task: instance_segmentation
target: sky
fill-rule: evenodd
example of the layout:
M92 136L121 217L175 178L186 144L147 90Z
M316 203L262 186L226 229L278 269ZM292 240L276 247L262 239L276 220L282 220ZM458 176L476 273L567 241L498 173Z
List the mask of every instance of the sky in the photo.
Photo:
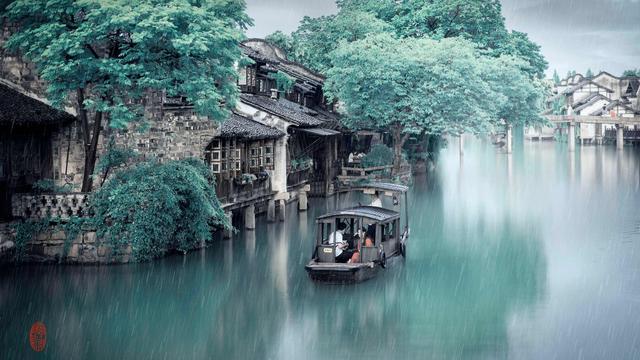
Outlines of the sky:
M584 74L589 67L594 73L603 70L619 76L626 69L640 68L640 0L502 0L503 12L508 28L528 33L530 38L543 47L542 51L549 64L548 75L552 74L555 68L562 78L570 69ZM247 12L254 20L255 25L246 32L249 37L262 37L277 30L289 33L296 29L300 20L305 16L315 17L335 13L337 9L334 0L247 0Z

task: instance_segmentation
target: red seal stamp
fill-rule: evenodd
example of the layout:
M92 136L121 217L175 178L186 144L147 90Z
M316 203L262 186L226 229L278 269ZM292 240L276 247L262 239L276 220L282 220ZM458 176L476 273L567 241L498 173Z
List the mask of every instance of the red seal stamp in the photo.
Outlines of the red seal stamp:
M32 326L29 332L29 340L31 348L36 352L42 352L46 345L46 327L44 323L37 321Z

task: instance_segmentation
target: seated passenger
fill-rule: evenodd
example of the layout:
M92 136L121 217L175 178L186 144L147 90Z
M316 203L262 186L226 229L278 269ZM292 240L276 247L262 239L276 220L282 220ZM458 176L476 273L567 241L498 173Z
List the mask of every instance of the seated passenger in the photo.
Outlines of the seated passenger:
M338 224L336 231L330 234L328 241L329 244L334 244L335 246L336 262L341 263L347 263L351 258L356 251L348 250L348 243L343 241L343 235L348 225L342 222Z

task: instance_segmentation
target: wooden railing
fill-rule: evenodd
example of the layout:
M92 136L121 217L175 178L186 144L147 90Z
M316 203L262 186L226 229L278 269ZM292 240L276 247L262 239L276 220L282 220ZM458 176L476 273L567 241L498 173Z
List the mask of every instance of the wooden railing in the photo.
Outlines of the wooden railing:
M547 115L546 118L550 121L554 123L580 123L603 124L610 124L633 125L640 125L640 116L630 117L611 117L591 116L569 115Z

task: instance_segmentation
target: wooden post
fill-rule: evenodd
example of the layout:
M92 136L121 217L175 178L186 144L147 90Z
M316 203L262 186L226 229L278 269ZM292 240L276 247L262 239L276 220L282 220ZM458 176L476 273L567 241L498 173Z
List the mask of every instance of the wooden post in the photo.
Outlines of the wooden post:
M597 145L601 145L603 141L603 128L602 124L598 123L596 123L595 126L595 142Z
M574 152L575 150L575 123L571 122L569 122L568 141L568 151L570 152Z
M616 135L616 146L617 150L623 150L624 144L624 127L621 123L616 125L617 130Z
M255 205L251 205L247 206L244 210L244 221L245 229L250 230L254 230L255 228Z
M307 192L303 190L300 190L298 194L298 210L301 211L305 211L308 209L308 205Z
M506 129L506 152L507 154L511 154L513 149L513 138L512 134L513 132L512 126L511 124L507 124Z
M226 239L230 239L232 236L233 229L224 229L223 232L223 238ZM232 224L233 213L230 211L226 212L225 211L225 216L229 224Z
M278 213L278 220L282 222L285 221L286 201L284 200L279 200Z
M270 222L274 222L276 221L275 208L275 199L274 201L273 199L268 201L267 210L267 221Z

